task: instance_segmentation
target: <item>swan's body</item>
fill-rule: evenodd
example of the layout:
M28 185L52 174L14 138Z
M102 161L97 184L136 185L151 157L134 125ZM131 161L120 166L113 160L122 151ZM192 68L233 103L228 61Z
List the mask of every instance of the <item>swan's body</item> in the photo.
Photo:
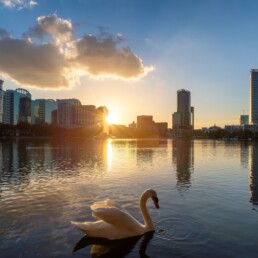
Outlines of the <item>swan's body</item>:
M146 205L148 199L152 198L156 207L159 208L157 195L155 191L151 189L147 189L142 195L140 199L140 208L145 224L143 224L138 221L133 217L124 209L111 200L107 200L100 202L91 205L92 215L98 219L100 219L94 222L77 222L71 221L72 224L76 226L80 229L87 235L91 237L98 237L105 238L110 240L121 239L129 237L138 236L143 234L147 232L154 231L154 226L151 218L147 210Z

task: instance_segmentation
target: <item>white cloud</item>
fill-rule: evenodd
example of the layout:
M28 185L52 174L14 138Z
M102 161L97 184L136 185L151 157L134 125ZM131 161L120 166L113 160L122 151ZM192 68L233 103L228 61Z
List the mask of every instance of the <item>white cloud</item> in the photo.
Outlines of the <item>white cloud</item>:
M10 8L14 8L15 9L20 10L24 8L30 8L38 4L36 1L32 0L0 0L0 4L1 3L5 6Z

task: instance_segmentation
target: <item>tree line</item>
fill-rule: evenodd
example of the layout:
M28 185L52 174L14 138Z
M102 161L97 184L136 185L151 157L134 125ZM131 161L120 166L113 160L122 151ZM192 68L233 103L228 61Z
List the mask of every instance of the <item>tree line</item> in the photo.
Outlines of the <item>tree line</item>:
M21 122L20 124L14 125L0 124L0 137L18 137L22 136L27 137L81 137L88 138L101 135L103 130L103 127L85 128L66 128L55 125L44 124L38 125L32 125L28 123ZM127 127L123 125L109 125L109 136L112 136L116 138L168 138L173 137L173 130L170 129L169 132L165 132L161 133L156 131L145 130L134 128ZM224 129L217 129L217 130L205 132L202 130L193 130L193 138L210 139L236 139L243 140L258 139L258 132L254 132L247 130L241 130L233 132L228 131Z
M258 139L258 132L253 132L249 130L242 130L231 132L227 130L223 129L217 129L217 130L206 132L205 132L201 130L194 130L194 132L193 134L195 138L220 139L236 139L243 140Z

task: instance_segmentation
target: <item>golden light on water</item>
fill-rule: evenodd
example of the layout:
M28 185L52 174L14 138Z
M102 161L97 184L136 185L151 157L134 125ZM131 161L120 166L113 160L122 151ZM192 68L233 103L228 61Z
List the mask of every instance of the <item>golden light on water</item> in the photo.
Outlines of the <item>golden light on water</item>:
M108 139L107 146L107 170L110 171L112 166L113 154L112 144L112 140L110 139Z

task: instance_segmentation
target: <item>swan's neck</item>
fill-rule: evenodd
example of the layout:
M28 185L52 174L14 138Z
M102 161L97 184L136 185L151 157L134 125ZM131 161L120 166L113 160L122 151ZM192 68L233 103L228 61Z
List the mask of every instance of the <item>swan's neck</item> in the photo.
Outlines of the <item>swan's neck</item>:
M149 198L149 194L148 192L144 192L141 197L140 202L140 208L145 224L146 231L154 231L154 225L148 211L146 206L148 198Z

